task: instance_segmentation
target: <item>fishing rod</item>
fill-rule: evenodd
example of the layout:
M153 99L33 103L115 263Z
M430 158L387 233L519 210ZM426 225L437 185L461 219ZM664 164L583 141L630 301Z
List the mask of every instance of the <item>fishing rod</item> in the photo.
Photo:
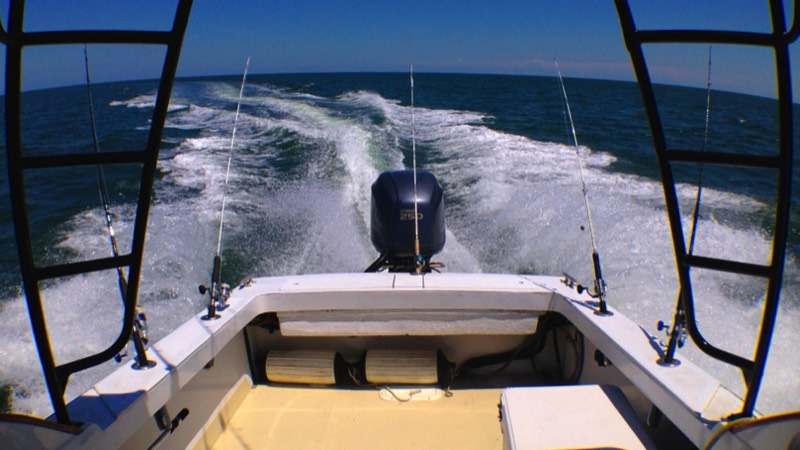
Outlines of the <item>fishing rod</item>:
M207 315L201 317L204 320L211 320L221 317L215 312L224 310L227 306L226 302L230 294L230 285L220 282L221 274L221 246L223 233L224 219L228 188L228 184L231 166L236 133L242 97L250 61L250 56L246 61L238 97L234 123L230 142L226 173L224 182L223 195L218 234L218 239L215 257L214 257L210 288L201 284L199 288L201 294L209 293L209 303L207 309Z
M685 340L686 333L685 328L686 321L685 314L685 307L682 300L683 294L682 289L678 294L675 312L672 325L664 324L662 320L658 324L659 331L668 329L669 339L664 353L660 362L663 365L672 365L676 364L674 357L677 347L682 347ZM698 187L692 213L692 224L690 234L689 245L687 254L692 255L696 239L696 235L699 217L699 211L701 200L704 163L700 163L697 183ZM708 51L706 97L706 107L704 137L701 152L705 152L707 147L710 119L711 79L711 70L712 62L711 55L712 49L710 45Z
M672 319L672 324L666 323L661 319L657 324L658 331L666 331L668 338L667 345L661 344L664 350L657 364L667 367L678 366L681 362L675 359L676 348L683 347L686 337L686 311L683 299L683 290L680 289L677 296L675 312ZM692 255L696 239L696 233L699 217L699 211L702 193L702 185L704 164L700 162L697 184L698 188L692 212L692 225L690 233L689 245L687 254ZM711 45L708 51L706 97L706 107L704 137L701 152L705 152L707 146L710 120L711 76ZM661 419L662 413L654 404L646 418L646 424L652 428L657 426Z
M147 333L147 320L144 312L137 304L132 336L137 355L134 366L138 368L148 368L154 366L155 362L147 359L145 346L148 342ZM120 257L113 224L113 219L110 209L110 204L104 172L102 165L98 164L96 170L100 200L103 207L105 220L108 231L113 257ZM93 103L89 65L88 46L84 44L85 71L89 112L93 147L96 153L100 153ZM127 280L121 267L116 267L118 283L122 299L124 304L127 296ZM113 358L117 362L121 362L122 358L127 356L127 348Z
M608 315L613 314L608 311L605 299L606 293L606 285L602 275L599 254L596 249L592 218L588 198L587 190L583 174L581 157L576 133L566 90L561 73L558 66L557 60L554 59L555 66L557 73L565 105L565 113L569 121L568 125L570 129L577 157L581 185L581 189L585 207L590 237L594 275L595 274L593 292L587 291L591 297L598 299L598 309L594 312L599 315ZM565 278L569 285L576 285L573 279L565 274ZM579 284L577 286L579 294L585 289Z
M412 134L412 161L413 183L414 205L414 228L415 226L414 250L415 274L421 274L424 267L424 260L420 250L419 227L418 199L417 194L417 173L416 154L415 131L414 96L413 65L410 65L410 84L411 106Z

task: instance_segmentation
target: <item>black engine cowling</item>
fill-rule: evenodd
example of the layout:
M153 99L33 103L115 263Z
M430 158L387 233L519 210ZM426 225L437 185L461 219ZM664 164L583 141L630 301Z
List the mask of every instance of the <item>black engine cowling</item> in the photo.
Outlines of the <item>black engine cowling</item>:
M413 271L416 266L415 256L414 187L412 169L382 172L372 186L371 219L371 239L374 246L381 253L381 257L367 271L375 271L387 267L393 271ZM419 232L420 255L424 261L424 269L429 272L431 256L441 251L445 243L445 225L443 192L434 175L427 171L417 170L417 212Z

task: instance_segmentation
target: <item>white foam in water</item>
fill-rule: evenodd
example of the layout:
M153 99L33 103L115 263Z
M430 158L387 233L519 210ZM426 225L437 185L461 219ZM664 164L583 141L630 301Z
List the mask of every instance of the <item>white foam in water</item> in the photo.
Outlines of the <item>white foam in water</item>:
M409 108L372 92L349 93L332 100L253 84L247 91L239 124L226 217L224 249L249 257L249 275L360 271L377 255L369 242L370 187L381 170L401 168L411 135ZM418 152L431 152L428 166L445 188L448 228L446 249L434 259L445 262L448 271L570 274L589 284L592 274L589 240L574 148L495 131L483 125L487 118L476 112L415 109ZM141 302L148 314L152 339L158 339L201 310L205 301L195 290L200 283L207 283L214 251L233 114L232 108L193 105L169 115L168 127L197 131L159 164L166 177L157 187L157 201L152 208L141 286ZM609 291L609 303L654 333L656 320L671 320L677 285L661 185L646 178L609 171L613 155L580 148L599 250ZM749 358L760 316L758 306L729 297L754 290L752 281L715 275L697 281L698 313L706 337ZM90 342L109 340L118 330L118 322L106 316L117 314L121 306L113 272L75 277L45 288L49 314L60 319L57 332L67 337L89 314L100 324ZM23 298L3 303L4 332L0 339L4 362L0 378L24 387L14 400L16 409L46 415L50 408L31 341ZM758 407L763 413L798 407L799 399L785 395L800 392L796 368L800 366L800 354L791 348L800 336L797 299L783 303ZM710 214L701 216L697 250L712 249L727 257L739 253L760 261L768 257L769 243L751 227L734 227ZM279 172L263 160L276 151L273 144L288 132L305 146L329 148L333 156L306 161L306 173L301 178L279 181ZM65 228L64 247L81 255L106 256L108 247L99 210L76 216ZM708 206L749 213L764 206L744 196L706 189L703 198ZM680 352L721 378L725 384L741 394L741 375L705 356L689 345ZM116 366L109 362L100 369L74 376L68 393L74 397ZM225 83L212 83L205 91L213 99L235 105L236 89ZM365 108L383 113L387 123L379 125L331 109ZM799 272L795 261L788 265L783 299L797 296ZM129 239L132 211L130 204L118 211L118 235ZM59 344L58 355L68 360L98 348L76 348ZM131 106L152 103L152 98L143 96L118 103ZM681 204L692 204L693 189L680 187ZM329 176L332 167L344 168L335 176Z
M139 108L137 109L152 108L155 106L156 96L155 92L138 96L128 100L122 101L113 101L108 104L111 106L124 106L130 108ZM184 110L189 108L190 106L176 102L177 99L173 98L168 107L169 112Z

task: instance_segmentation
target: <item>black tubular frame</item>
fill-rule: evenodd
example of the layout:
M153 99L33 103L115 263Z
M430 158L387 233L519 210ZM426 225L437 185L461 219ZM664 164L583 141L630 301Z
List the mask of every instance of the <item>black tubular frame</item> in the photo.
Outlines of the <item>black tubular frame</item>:
M71 424L64 396L69 378L72 374L100 364L111 359L124 348L133 331L139 283L153 183L165 120L181 50L193 0L179 0L171 29L167 31L84 31L24 32L24 0L11 0L7 32L0 23L0 40L6 47L5 117L9 185L18 252L31 324L48 391L57 421L63 424ZM98 44L149 45L167 46L148 138L144 150L102 153L89 152L64 155L23 156L21 112L22 51L27 47L87 43ZM120 164L142 164L139 193L130 254L38 268L33 255L24 181L25 171L33 169ZM108 348L94 355L57 365L50 344L40 289L40 282L49 279L117 268L128 267L128 282L125 299L122 328L118 337Z
M624 39L634 69L649 122L662 179L669 223L671 229L681 292L680 302L685 310L687 330L692 339L701 350L715 358L737 367L742 371L746 386L742 410L730 417L747 417L753 415L778 311L789 222L793 151L792 95L789 58L789 46L796 41L800 32L800 11L796 0L793 6L793 19L791 28L787 30L782 1L769 0L772 33L690 30L636 30L628 0L615 0ZM777 156L758 156L713 152L696 152L668 148L648 69L642 48L644 44L726 44L765 47L774 52L777 86L779 135ZM766 266L687 254L671 163L675 162L698 163L763 168L775 171L777 175L777 196L771 262ZM765 278L767 285L760 331L757 338L754 360L730 353L707 342L700 332L696 322L690 275L692 267Z

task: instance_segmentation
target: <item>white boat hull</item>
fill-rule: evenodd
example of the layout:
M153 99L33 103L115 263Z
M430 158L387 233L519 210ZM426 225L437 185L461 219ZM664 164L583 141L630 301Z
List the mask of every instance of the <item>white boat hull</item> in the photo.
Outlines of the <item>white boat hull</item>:
M474 356L517 346L519 342L536 331L537 322L545 313L559 312L586 338L584 361L571 361L565 354L563 364L582 364L580 384L613 384L623 391L640 423L653 405L696 446L702 446L712 438L714 424L741 407L741 400L722 386L720 382L684 358L678 366L666 367L658 364L660 348L655 338L616 310L608 316L594 314L594 300L565 286L559 278L542 276L474 274L431 274L419 276L402 273L311 275L254 279L234 289L226 308L217 320L202 320L200 313L150 348L147 354L157 365L145 371L123 366L69 404L70 416L85 424L77 435L34 424L21 433L20 424L0 423L3 435L11 438L15 445L33 445L50 448L147 448L164 433L161 448L205 447L211 445L235 406L254 381L254 374L262 370L267 348L309 348L338 351L346 359L358 358L369 346L437 348L457 365ZM185 408L190 412L172 433L161 431L153 417L164 407L173 417ZM279 331L247 325L263 313L274 313L280 322ZM593 361L597 349L612 363L602 367ZM651 431L659 443L659 430ZM548 405L557 414L559 405Z

